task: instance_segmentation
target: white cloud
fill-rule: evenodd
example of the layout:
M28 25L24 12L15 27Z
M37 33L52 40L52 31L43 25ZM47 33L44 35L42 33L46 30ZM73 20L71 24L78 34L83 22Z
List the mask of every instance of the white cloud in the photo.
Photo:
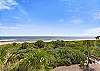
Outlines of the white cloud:
M6 10L12 9L12 6L15 6L19 4L15 1L17 0L0 0L0 10L3 10L8 9Z
M64 22L64 19L59 19L59 22L62 22L60 23Z
M84 35L95 36L96 36L100 35L100 27L96 28L93 28L85 30Z
M95 20L96 18L96 20L100 19L100 10L97 10L94 14L93 16Z
M20 17L16 16L12 18L16 19L22 19Z
M0 25L0 30L9 30L20 29L16 26L9 26L11 27Z
M74 19L72 20L71 21L70 19L69 24L79 24L83 23L83 20L79 19Z
M69 1L70 0L59 0L63 2Z
M25 25L21 24L23 25L19 24L14 25L16 26L9 26L5 25L4 27L4 25L0 26L0 35L8 35L6 36L13 35L25 35L23 36L30 35L49 35L47 36L52 35L63 35L66 33L61 31L64 31L64 28L62 28L62 29L58 31L57 29L61 28L61 26L60 26L56 28L54 27L56 26L52 26L44 25L46 26L42 25L34 25L36 24L32 25L34 24L30 25L26 24L27 25L23 24ZM41 31L42 31L42 32L41 33Z
M0 27L2 25L0 22Z

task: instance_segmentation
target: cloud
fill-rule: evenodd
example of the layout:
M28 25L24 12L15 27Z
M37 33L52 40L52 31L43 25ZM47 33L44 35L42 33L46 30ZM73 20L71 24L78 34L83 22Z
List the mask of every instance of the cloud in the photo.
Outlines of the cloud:
M0 29L1 31L4 30L9 30L20 29L16 26L9 26L11 27L0 25Z
M4 36L3 35L9 36L14 35L16 36L21 35L27 36L25 35L30 36L28 35L32 36L30 35L36 35L34 36L39 35L46 35L44 36L49 35L47 36L51 35L49 36L54 35L64 35L65 34L64 30L66 29L62 28L62 29L58 31L58 29L62 27L63 26L58 26L56 29L55 26L42 25L38 25L32 24L33 25L25 24L15 24L17 25L9 26L9 27L6 25L4 25L0 26L0 35ZM41 33L41 31L42 31L42 32Z
M23 33L23 29L22 31L23 27L21 26L16 26L18 25L13 26L9 26L9 27L6 25L0 25L0 35L8 35L6 36L10 35L14 35Z
M8 10L13 8L11 7L14 7L19 4L15 1L17 0L0 0L0 10Z
M100 10L99 10L95 12L93 17L95 18L93 19L99 20L100 18Z
M16 19L22 19L20 17L16 16L12 18Z
M96 36L100 35L100 27L96 28L93 28L85 30L84 35L95 36Z
M70 0L59 0L63 2L69 1Z
M0 22L0 27L2 25Z
M64 19L59 19L58 21L61 23L65 21Z
M79 24L83 23L83 20L79 19L73 19L69 21L69 24Z
M84 20L82 19L77 18L73 19L67 20L61 18L61 19L58 20L59 22L64 24L67 25L65 24L70 25L80 25L84 23Z

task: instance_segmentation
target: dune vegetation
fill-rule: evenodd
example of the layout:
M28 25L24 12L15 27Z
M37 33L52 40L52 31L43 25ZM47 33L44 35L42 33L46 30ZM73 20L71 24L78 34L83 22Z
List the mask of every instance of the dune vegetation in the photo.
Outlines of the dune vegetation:
M73 41L66 41L60 40L48 42L45 42L41 40L36 41L38 42L33 43L29 43L25 42L21 44L19 43L15 43L11 44L3 45L0 46L0 71L52 71L53 68L60 66L67 66L75 64L81 64L79 65L83 66L87 58L88 55L89 57L94 56L95 58L99 58L100 56L100 40L89 40Z

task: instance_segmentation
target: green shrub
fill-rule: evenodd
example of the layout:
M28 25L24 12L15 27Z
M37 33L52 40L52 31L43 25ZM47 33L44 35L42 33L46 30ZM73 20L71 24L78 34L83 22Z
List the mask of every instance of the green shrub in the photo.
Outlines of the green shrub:
M6 65L3 67L3 71L4 70L6 66L6 70L9 71L38 71L42 70L43 71L47 71L48 69L48 71L52 68L49 64L50 62L50 58L52 58L51 55L49 55L46 51L39 49L31 50L21 49L23 50L19 50L14 52L13 51L8 54L11 55L8 59L7 57L7 63L3 65Z
M28 44L29 43L26 42L22 43L22 44L21 48L24 49L28 48Z
M54 48L64 47L65 46L65 42L62 40L58 40L56 41L52 41L51 44L53 45L53 49Z
M86 57L85 56L84 53L78 50L73 50L72 48L69 47L65 47L65 48L57 48L52 51L51 52L54 55L56 60L55 60L55 63L54 66L63 66L63 65L79 64L81 61L84 61ZM50 52L50 51L49 52Z
M36 41L38 42L32 43L27 43L27 42L20 44L15 45L15 43L13 44L9 44L0 46L0 68L6 69L8 71L41 71L39 70L44 71L48 71L54 67L59 66L69 65L76 64L80 64L81 66L83 65L85 60L88 55L89 52L90 57L93 56L98 57L99 59L100 55L100 49L99 47L95 47L95 44L99 44L99 41L96 41L96 43L95 42L94 40L88 41L60 41L60 40L49 42L44 42L41 40Z
M38 41L34 43L36 49L37 48L44 48L45 46L45 42L41 41L43 40L38 40Z

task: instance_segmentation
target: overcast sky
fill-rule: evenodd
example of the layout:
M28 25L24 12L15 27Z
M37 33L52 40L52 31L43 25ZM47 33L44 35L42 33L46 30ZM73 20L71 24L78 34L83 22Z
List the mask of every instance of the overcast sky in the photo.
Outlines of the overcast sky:
M95 36L100 35L100 0L0 0L0 35L4 35L8 36L12 35L16 35L16 36L21 35L32 36L30 35L37 36L35 35L44 36Z

